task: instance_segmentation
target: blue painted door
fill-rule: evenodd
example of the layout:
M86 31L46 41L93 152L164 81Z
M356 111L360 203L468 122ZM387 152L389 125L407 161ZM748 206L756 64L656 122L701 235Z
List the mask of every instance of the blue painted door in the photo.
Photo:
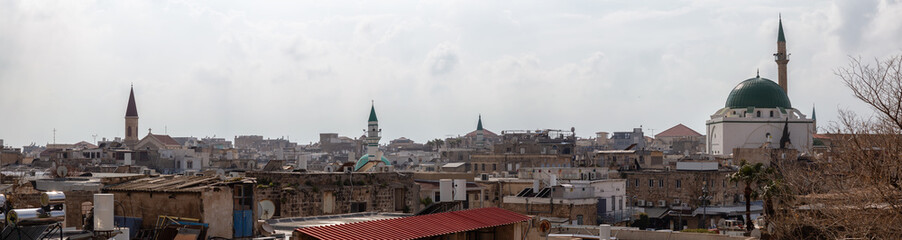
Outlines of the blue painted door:
M253 215L252 210L234 210L234 218L233 222L234 230L234 234L233 238L247 237L251 237L253 234Z

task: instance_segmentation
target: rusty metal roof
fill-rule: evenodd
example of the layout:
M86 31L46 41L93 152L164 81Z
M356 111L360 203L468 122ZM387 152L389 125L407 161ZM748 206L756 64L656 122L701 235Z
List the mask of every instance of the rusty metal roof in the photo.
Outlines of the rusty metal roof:
M216 176L192 176L170 175L139 179L105 187L104 190L109 191L125 191L148 192L200 192L204 189L212 186L225 184L227 183Z
M499 208L480 208L474 209L417 216L370 221L317 227L299 228L294 231L320 239L412 239L429 237L505 225L529 220L531 217Z

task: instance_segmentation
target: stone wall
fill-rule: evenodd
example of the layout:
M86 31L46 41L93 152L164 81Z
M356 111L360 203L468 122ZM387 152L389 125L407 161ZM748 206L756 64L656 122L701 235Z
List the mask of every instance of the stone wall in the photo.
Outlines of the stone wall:
M638 200L649 201L653 202L654 207L659 207L659 201L664 200L667 206L676 205L676 198L681 203L685 203L694 208L701 205L699 199L703 194L703 186L707 189L710 199L709 206L724 205L733 205L739 203L743 185L731 182L725 177L733 171L721 170L717 171L651 171L623 172L627 177L627 196L636 197L630 201L630 206L635 206Z
M512 171L516 171L520 168L524 168L560 166L570 166L572 155L546 154L533 154L529 155L507 154L490 154L486 155L471 155L471 169L473 173L489 173L507 171L510 163Z
M419 208L419 186L413 182L413 174L391 173L306 173L281 172L248 172L247 177L257 178L257 187L255 191L255 197L256 201L271 200L276 206L275 218L311 216L348 213L352 212L352 207L357 208L363 206L365 211L394 212L416 212Z

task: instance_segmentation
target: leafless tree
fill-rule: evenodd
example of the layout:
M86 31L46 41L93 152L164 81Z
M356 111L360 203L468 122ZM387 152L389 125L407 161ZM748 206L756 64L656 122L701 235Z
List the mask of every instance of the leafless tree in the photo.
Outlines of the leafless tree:
M851 58L849 66L839 69L835 72L856 97L870 106L876 113L870 117L863 117L851 111L840 110L839 120L827 128L828 144L829 148L815 157L809 162L779 162L775 164L779 173L781 188L773 199L773 211L767 216L770 223L769 236L778 239L902 239L902 64L902 54L882 60L877 60L872 64L862 62L860 58Z

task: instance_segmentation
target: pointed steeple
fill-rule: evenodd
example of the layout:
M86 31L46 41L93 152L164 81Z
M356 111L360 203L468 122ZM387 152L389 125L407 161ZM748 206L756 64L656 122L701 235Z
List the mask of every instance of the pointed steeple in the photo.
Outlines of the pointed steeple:
M374 103L371 107L371 111L369 117L369 122L374 122L378 121L377 118L374 107Z
M816 121L816 108L813 104L812 110L811 119L815 121Z
M786 42L782 25L782 18L780 14L779 24L779 28L778 37L777 41L780 42Z
M127 107L126 116L127 117L138 117L135 100L133 88L133 86L132 85L130 92L130 94Z
M481 113L479 116L478 124L477 125L477 129L475 130L483 130L483 127L481 119Z

